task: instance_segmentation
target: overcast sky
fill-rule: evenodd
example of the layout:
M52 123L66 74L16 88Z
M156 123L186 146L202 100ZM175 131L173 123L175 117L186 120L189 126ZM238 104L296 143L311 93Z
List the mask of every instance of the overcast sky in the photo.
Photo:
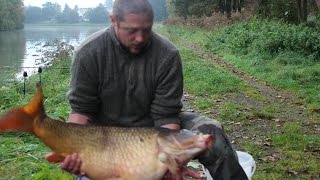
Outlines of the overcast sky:
M32 5L30 6L35 6L42 7L42 4L44 4L47 2L57 3L60 4L62 9L63 9L66 3L67 3L70 8L72 8L76 5L78 5L79 8L92 7L97 7L99 4L100 3L104 4L105 1L103 0L24 0L24 5L27 6Z

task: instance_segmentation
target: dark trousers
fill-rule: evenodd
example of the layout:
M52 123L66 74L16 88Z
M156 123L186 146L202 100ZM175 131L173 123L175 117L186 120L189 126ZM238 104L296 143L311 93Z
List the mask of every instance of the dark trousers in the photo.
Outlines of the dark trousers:
M238 157L222 127L220 123L216 120L208 118L204 116L200 116L194 113L188 112L181 112L180 115L181 125L183 129L196 130L205 134L212 134L214 138L214 144L209 150L202 154L197 157L200 163L204 165L208 170L214 180L246 180L248 179L244 171L240 165L238 161Z

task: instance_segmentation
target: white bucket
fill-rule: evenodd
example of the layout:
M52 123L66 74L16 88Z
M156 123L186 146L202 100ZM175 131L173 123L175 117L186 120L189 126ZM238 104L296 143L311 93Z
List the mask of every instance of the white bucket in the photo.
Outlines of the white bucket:
M245 152L240 151L236 151L236 152L238 156L239 162L241 166L245 172L249 180L251 180L252 177L255 172L256 168L256 163L252 156L249 154Z

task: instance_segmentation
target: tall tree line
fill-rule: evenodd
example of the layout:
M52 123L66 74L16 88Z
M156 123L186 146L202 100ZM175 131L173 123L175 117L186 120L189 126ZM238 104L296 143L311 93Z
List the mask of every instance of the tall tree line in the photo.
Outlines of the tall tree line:
M169 7L171 13L185 18L189 16L198 17L206 16L210 16L215 12L222 12L220 13L225 14L229 17L231 17L231 13L232 11L237 12L237 11L241 12L241 10L244 4L244 0L204 0L200 1L196 0L167 0Z
M169 7L169 11L171 15L187 18L188 17L194 17L211 16L215 12L219 12L226 15L230 19L232 12L241 12L243 8L246 4L254 5L255 7L257 16L264 18L276 18L283 19L289 22L299 23L308 21L307 20L308 15L312 12L318 13L320 4L319 0L200 0L166 0Z
M23 6L24 8L23 1L21 0L0 0L0 31L16 29L20 29L23 28L24 15L24 11Z
M302 23L307 21L307 18L310 13L319 13L319 8L317 4L316 0L257 0L257 13L260 17L269 18L274 18L283 19L289 22L298 23Z
M166 0L149 0L149 1L153 8L154 12L154 20L157 21L162 21L168 18L168 15L167 4ZM105 6L109 13L111 13L112 12L113 0L105 0Z
M45 21L53 23L69 23L67 24L77 23L83 21L87 21L93 23L104 23L108 22L108 16L109 14L103 4L99 4L96 8L91 8L79 9L77 5L73 8L70 8L66 3L62 11L62 9L60 5L56 3L46 2L48 3L43 4L42 7L30 6L26 7L25 14L26 17L25 20L26 23L35 23L43 21Z

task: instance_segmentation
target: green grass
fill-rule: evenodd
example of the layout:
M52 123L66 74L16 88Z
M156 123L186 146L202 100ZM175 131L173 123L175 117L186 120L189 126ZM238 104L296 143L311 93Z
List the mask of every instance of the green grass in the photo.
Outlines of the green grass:
M71 176L59 169L55 165L47 163L42 157L48 152L50 152L50 150L42 144L39 140L32 136L24 133L19 133L11 132L7 133L0 134L0 153L0 175L1 173L0 179L6 180L11 179L58 179L72 179Z
M57 165L48 163L43 157L51 151L35 137L25 133L10 132L8 133L0 132L0 180L16 179L21 180L27 179L46 180L55 179L70 180L74 178L71 175L59 169ZM45 104L47 112L49 116L56 119L62 116L66 118L70 111L66 98L66 94L69 81L69 69L59 69L62 67L69 67L71 60L67 59L62 61L55 61L53 68L43 68L42 82L45 98ZM23 95L23 86L22 82L18 82L8 84L0 89L0 94L1 98L0 103L0 112L4 112L6 109L23 105L30 101L30 98L34 95L36 88L36 84L39 80L39 76L36 74L29 78L26 83L26 95Z
M233 25L226 27L214 32L209 33L210 41L208 41L205 47L209 50L222 56L228 61L256 77L273 85L273 86L294 91L304 98L310 110L316 110L320 108L320 100L319 95L320 87L318 86L320 79L319 73L320 59L320 32L314 28L303 26L291 25L277 21L270 21L254 19L253 21Z
M185 86L188 92L192 93L198 96L204 96L207 94L214 94L222 92L231 92L244 87L240 80L228 73L221 69L215 67L211 64L195 56L192 51L185 49L181 49L181 55L184 60L184 66Z

